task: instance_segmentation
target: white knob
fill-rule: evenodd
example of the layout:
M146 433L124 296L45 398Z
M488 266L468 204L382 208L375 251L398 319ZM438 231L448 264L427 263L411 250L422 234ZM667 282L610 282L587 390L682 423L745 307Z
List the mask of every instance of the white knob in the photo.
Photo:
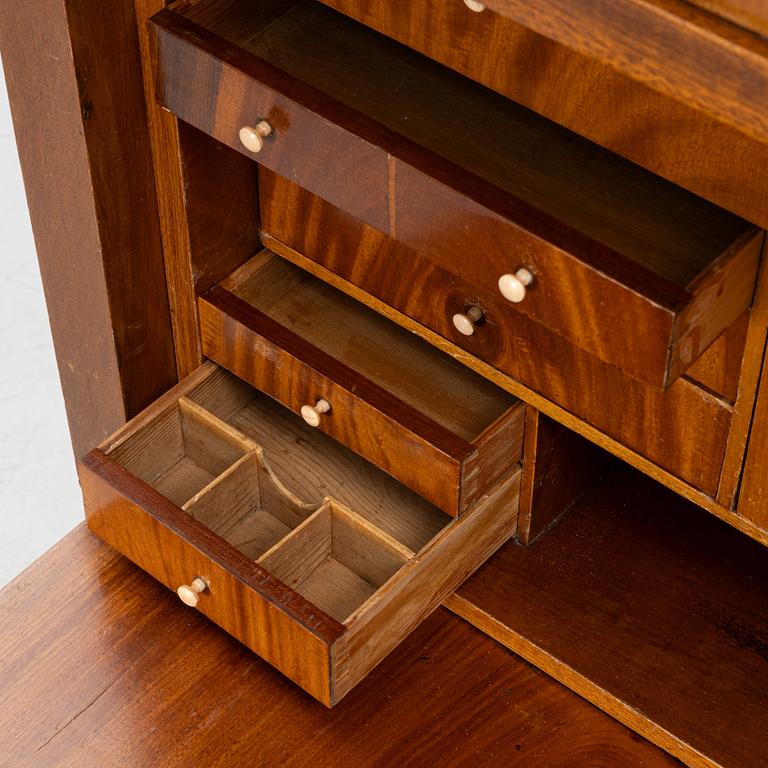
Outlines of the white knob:
M319 426L321 414L326 413L330 410L330 405L325 399L319 399L315 405L316 406L306 405L301 407L300 412L302 417L306 423L313 427Z
M480 12L485 10L485 6L482 2L477 2L477 0L464 0L465 5L471 10L476 12Z
M182 585L177 588L177 593L181 600L187 605L191 607L196 607L199 601L199 593L204 592L208 585L202 578L197 577L193 580L191 585Z
M245 126L240 129L239 136L241 142L245 148L254 153L258 153L263 149L264 143L264 138L272 133L272 126L266 121L262 119L255 127Z
M503 275L499 278L498 285L500 291L504 298L514 303L519 303L526 297L526 287L530 285L533 281L533 275L527 268L521 268L516 271L514 275L508 273Z
M475 323L483 317L483 311L477 306L471 306L465 314L460 313L454 314L452 319L455 327L458 331L464 335L469 336L473 335L475 328Z

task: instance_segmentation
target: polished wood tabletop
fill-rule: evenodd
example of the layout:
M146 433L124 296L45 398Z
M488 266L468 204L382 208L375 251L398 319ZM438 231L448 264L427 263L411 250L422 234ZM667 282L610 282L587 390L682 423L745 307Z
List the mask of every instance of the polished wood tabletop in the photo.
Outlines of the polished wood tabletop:
M326 709L146 575L80 526L0 593L0 763L3 768L75 766L79 768L209 766L483 766L655 768L680 764L443 608L437 611L334 710Z

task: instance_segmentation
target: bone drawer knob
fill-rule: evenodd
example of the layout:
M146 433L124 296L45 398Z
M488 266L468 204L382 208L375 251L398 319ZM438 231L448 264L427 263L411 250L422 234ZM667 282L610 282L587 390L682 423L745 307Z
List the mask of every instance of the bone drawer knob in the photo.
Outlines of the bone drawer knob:
M199 601L199 593L203 592L208 586L206 582L200 577L196 577L192 582L191 585L182 585L177 589L177 593L181 600L187 605L191 607L196 607Z
M300 412L302 417L306 423L313 427L319 426L320 422L320 418L323 413L327 413L330 409L330 405L325 399L319 399L314 406L308 405L302 406Z
M485 10L485 6L482 2L477 2L477 0L464 0L465 5L471 10L476 12L480 12Z
M504 298L514 303L518 303L524 300L526 293L526 289L533 281L533 275L527 268L520 268L513 274L506 273L499 278L498 285L500 291Z
M472 306L467 310L466 314L460 313L454 314L452 319L455 327L458 331L464 335L469 336L473 335L475 328L475 323L483 317L483 311L477 306Z
M272 126L266 121L262 120L253 127L247 126L242 127L239 132L239 137L241 142L245 148L254 153L258 153L263 149L264 143L264 138L272 133Z

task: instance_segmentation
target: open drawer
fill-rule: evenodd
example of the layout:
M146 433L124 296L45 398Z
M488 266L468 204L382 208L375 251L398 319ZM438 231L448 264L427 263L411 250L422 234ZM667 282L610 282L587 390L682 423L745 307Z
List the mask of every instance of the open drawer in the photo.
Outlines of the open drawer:
M454 520L340 444L305 424L300 418L211 362L205 364L82 460L79 466L89 528L139 565L326 705L334 705L471 573L516 531L520 472L517 466L464 516Z
M334 437L452 516L468 510L521 460L524 403L413 334L298 267L268 251L263 251L199 300L203 354L303 416L310 425Z
M657 388L667 388L751 304L763 233L744 221L411 50L318 3L307 0L260 4L245 0L183 0L153 17L157 96L176 115L302 187L432 259L449 278L470 286L479 312L495 298L596 357ZM473 338L460 341L471 349Z

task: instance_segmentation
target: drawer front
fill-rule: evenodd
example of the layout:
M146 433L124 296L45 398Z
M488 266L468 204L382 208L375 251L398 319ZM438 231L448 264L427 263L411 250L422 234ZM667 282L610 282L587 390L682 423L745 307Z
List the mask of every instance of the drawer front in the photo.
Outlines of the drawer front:
M254 159L382 229L388 229L387 157L378 147L359 137L352 126L345 128L340 125L326 99L309 86L286 76L266 62L249 62L248 75L224 63L232 56L238 57L237 49L195 25L187 24L182 16L174 15L177 35L157 28L156 56L163 66L159 68L156 83L156 95L161 104L180 118L232 148ZM240 138L240 129L266 121L272 132L264 138L263 149L257 153L247 150Z
M716 493L733 410L727 402L684 378L662 393L577 348L565 339L511 309L496 297L479 294L474 287L448 272L426 255L420 255L271 173L261 175L262 223L269 247L287 257L306 257L439 334L476 358L487 363L549 399L646 458L711 496ZM462 336L453 326L452 317L474 303L483 306L486 320L472 336Z
M673 383L751 303L763 233L736 217L317 3L287 3L264 29L258 30L258 13L247 0L206 0L197 4L179 3L155 17L159 99L179 116L235 147L241 125L271 116L266 99L291 100L291 119L276 122L256 159L350 214L430 256L485 298L500 297L499 279L508 283L521 267L533 278L525 290L506 291L508 308L545 326L596 357L659 389ZM250 18L245 32L241 24L240 13Z
M90 529L148 572L327 706L334 705L476 568L516 532L520 473L518 466L464 517L456 521L224 370L208 362L78 463Z
M505 274L513 274L523 266L535 276L522 301L508 306L552 330L602 360L616 366L629 375L663 388L680 376L751 303L764 237L750 228L723 253L723 267L704 277L694 291L653 285L653 277L633 268L620 275L611 263L617 254L580 238L576 232L539 237L517 224L511 216L502 215L455 189L442 184L405 165L397 163L394 208L397 216L396 239L418 251L426 253L443 268L456 276L486 300L500 298L499 279ZM665 372L663 379L657 378L657 372Z
M507 393L359 303L305 273L268 251L256 257L199 302L203 354L307 419L314 427L343 443L452 516L465 512L519 462L522 454L523 404Z

